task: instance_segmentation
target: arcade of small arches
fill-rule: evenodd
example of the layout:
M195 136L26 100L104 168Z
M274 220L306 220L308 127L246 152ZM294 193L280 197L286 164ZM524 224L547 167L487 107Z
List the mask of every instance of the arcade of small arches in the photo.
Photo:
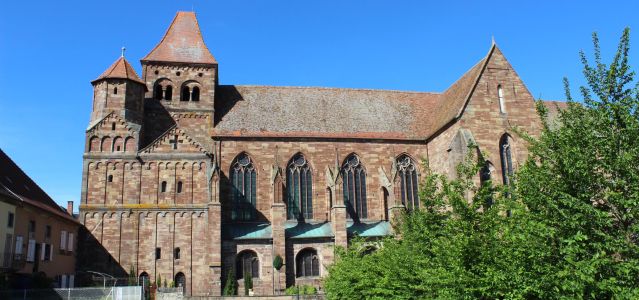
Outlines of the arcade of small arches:
M100 137L96 136L92 136L89 140L88 148L88 152L122 152L133 153L137 151L137 144L135 137L129 136L124 137L120 136L106 136Z
M156 81L153 88L153 99L160 100L171 101L173 100L174 86L173 82L169 79L163 78ZM179 100L183 102L190 102L188 101L196 102L200 101L201 91L201 87L200 83L194 80L190 80L183 83L180 89L180 96Z

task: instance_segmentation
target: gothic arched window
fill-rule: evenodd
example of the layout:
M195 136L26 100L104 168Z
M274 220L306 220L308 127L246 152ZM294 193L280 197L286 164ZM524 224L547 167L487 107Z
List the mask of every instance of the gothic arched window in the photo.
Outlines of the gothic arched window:
M174 282L175 282L175 286L179 288L180 286L183 290L182 291L182 293L186 295L186 278L184 274L185 273L179 272L175 275Z
M250 274L253 279L259 278L259 260L255 252L249 250L241 252L237 257L236 264L236 279L243 279L246 274Z
M195 86L194 88L193 86L191 97L191 101L199 101L200 95L200 91L199 87Z
M367 218L366 187L366 172L358 156L352 153L345 161L342 167L341 172L343 183L344 204L346 205L349 218L355 219L355 220Z
M312 277L320 275L319 266L319 260L317 254L317 250L308 248L310 249L305 249L299 252L296 259L296 277Z
M504 134L500 141L500 152L502 172L503 182L504 185L510 185L512 182L513 171L512 150L512 145L510 136L508 134Z
M303 154L296 154L289 162L287 169L287 220L295 219L300 220L313 218L312 185L312 176L310 167Z
M419 208L418 184L418 172L414 160L407 155L401 155L396 161L397 167L398 187L400 190L400 195L402 203L409 211L411 211Z
M251 159L246 153L241 153L235 160L231 168L230 177L232 188L232 203L233 207L232 216L232 220L253 220L256 216L256 170Z
M167 183L166 181L162 181L161 184L161 192L164 192L162 193L166 192L167 187Z

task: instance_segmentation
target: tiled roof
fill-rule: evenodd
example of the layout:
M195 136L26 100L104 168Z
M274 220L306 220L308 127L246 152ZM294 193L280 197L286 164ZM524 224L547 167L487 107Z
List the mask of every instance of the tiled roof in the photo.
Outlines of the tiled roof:
M96 79L91 83L104 79L108 78L127 79L143 84L145 84L138 76L133 68L129 63L124 57L120 57L105 71Z
M178 12L164 36L157 46L147 55L141 61L155 61L166 62L189 63L212 64L217 64L215 59L208 49L203 40L197 20L194 12Z
M303 87L243 86L219 86L216 90L215 124L214 135L219 136L246 137L282 137L347 138L422 140L429 138L452 121L460 117L476 86L492 54L497 48L493 43L487 56L482 59L443 93L356 89Z
M65 219L76 222L66 211L62 209L27 175L0 149L0 193L7 196L49 212Z
M422 139L428 131L423 125L433 118L440 94L420 92L407 92L380 90L298 87L244 86L219 86L216 90L215 124L214 135L219 136L275 137L336 137L359 138L408 139Z

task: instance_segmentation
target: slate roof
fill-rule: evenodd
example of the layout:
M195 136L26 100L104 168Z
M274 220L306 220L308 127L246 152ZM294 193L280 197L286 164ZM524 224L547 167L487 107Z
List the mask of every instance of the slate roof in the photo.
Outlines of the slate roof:
M77 220L73 219L66 211L56 204L54 200L45 192L25 173L21 169L14 161L0 149L0 194L13 199L39 208L60 217L77 223Z
M100 80L108 78L126 79L134 81L143 84L145 84L138 76L133 68L129 63L124 57L120 57L106 70L96 79L91 82L94 83Z
M215 59L205 44L194 12L178 12L172 22L170 26L162 39L151 52L142 59L142 61L154 61L184 63L217 64Z

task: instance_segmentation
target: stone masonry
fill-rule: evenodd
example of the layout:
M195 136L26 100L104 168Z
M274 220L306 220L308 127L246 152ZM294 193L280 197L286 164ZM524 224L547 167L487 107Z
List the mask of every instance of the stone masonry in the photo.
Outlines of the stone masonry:
M154 282L158 276L184 285L187 295L220 295L231 268L237 273L248 270L237 258L248 252L256 266L252 290L259 295L271 295L293 285L310 284L321 288L321 279L334 259L334 246L347 247L350 237L360 235L373 241L392 232L390 224L397 213L408 208L410 193L400 178L400 157L408 158L418 175L427 173L421 162L427 162L433 171L455 176L454 169L468 151L467 145L475 143L490 162L491 175L495 181L501 182L506 145L511 152L507 156L516 167L527 155L524 142L512 133L514 125L534 135L541 129L531 94L497 46L493 44L483 58L447 90L441 93L346 89L219 85L218 64L205 44L194 12L178 12L161 42L142 60L142 78L138 76L125 58L121 57L93 82L93 109L86 133L80 218L86 229L79 239L79 268L101 271L117 276L126 276L130 269ZM293 157L302 157L310 170L304 199L310 199L305 217L291 218L287 212L304 203L293 197L292 169L297 163ZM352 186L345 184L344 169L354 156L361 165L366 179L356 179L365 208L358 208L355 216L351 202L345 200ZM242 192L252 214L248 219L238 218L238 179L249 192ZM233 172L248 165L241 158L247 157L254 174L238 178ZM285 260L279 275L271 262L278 255ZM242 293L244 280L238 281Z

